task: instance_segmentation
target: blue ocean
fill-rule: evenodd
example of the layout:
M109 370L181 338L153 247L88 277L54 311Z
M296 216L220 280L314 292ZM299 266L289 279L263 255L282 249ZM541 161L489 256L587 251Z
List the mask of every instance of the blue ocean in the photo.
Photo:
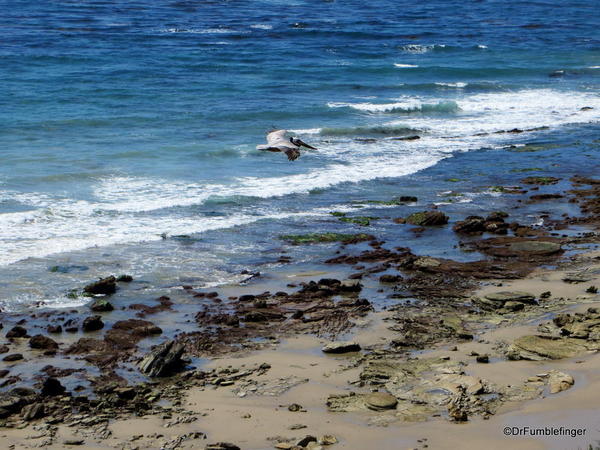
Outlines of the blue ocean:
M78 306L87 300L68 297L68 290L110 273L129 273L160 288L179 285L214 286L240 281L244 270L276 268L277 252L286 247L279 235L320 231L361 232L364 227L337 221L331 211L393 217L437 203L453 216L475 212L484 202L502 205L502 195L489 186L518 182L521 171L560 175L563 169L593 171L600 166L600 18L595 0L535 1L473 0L432 0L425 2L313 0L43 1L2 0L0 22L0 307L6 311L33 306ZM286 129L317 148L291 163L283 154L256 151L272 128ZM319 246L288 250L296 262L307 263L319 257ZM395 207L369 201L384 201L399 195L417 195L419 204ZM383 234L394 225L382 219L372 226ZM435 248L434 234L422 242Z

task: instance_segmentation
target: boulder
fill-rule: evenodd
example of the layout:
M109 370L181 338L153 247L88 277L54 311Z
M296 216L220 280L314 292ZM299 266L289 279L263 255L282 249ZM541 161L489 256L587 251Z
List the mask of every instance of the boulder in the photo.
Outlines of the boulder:
M86 318L83 322L82 327L83 331L87 332L96 331L101 329L105 326L102 320L100 315L94 315Z
M352 352L360 351L362 349L358 343L351 341L337 341L327 344L321 348L324 353L338 354Z
M29 342L29 346L33 349L48 350L54 350L58 349L58 344L52 339L48 337L39 334L32 337Z
M169 376L179 371L184 367L184 363L181 358L184 351L184 344L170 340L160 345L154 349L142 359L138 366L141 372L151 377L160 377Z
M10 354L4 357L3 360L3 361L8 362L12 362L16 361L21 360L23 359L23 355L19 353L13 353L15 354Z
M89 284L84 287L84 293L95 295L100 294L109 295L115 293L117 288L116 282L116 278L114 276L110 276Z

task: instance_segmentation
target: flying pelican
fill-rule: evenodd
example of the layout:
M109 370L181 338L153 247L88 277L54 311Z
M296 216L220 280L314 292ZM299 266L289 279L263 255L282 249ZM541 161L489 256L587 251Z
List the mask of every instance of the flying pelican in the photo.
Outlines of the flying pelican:
M267 145L259 145L255 148L258 150L276 152L281 152L285 153L290 161L294 161L301 155L299 150L302 146L310 149L317 150L316 148L305 143L297 137L286 138L287 130L272 130L266 135Z

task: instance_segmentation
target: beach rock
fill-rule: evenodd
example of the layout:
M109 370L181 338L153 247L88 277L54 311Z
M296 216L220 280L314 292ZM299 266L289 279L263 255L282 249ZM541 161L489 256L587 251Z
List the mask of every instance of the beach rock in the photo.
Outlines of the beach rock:
M459 385L459 391L457 395L452 399L448 407L448 414L451 420L457 422L463 422L468 420L468 407L469 399L465 387Z
M495 302L501 303L503 304L507 302L516 302L528 304L535 304L535 296L529 293L520 291L502 291L485 295L485 299Z
M6 337L9 338L16 338L27 337L27 331L24 327L17 325L7 332Z
M560 244L554 242L534 240L530 240L528 241L516 242L509 244L509 249L516 252L520 252L538 255L551 255L559 252L563 249Z
M485 231L485 218L478 216L468 216L465 220L457 222L453 227L453 229L456 233L465 234L479 234Z
M128 283L133 281L133 277L130 275L123 274L116 278L116 281L119 282L124 282Z
M101 329L105 326L102 320L100 315L93 315L95 316L90 316L85 319L84 320L82 326L83 331L86 332L96 331Z
M225 442L217 442L219 443L208 444L205 448L205 450L242 450L236 445L231 443Z
M6 345L0 345L0 354L7 353L10 351L9 347Z
M477 355L476 358L476 362L481 363L489 363L489 355L485 354L481 355Z
M41 392L41 396L57 396L65 394L66 389L60 382L60 381L55 378L49 377L44 381Z
M352 352L360 351L362 349L358 343L351 341L337 341L327 344L321 348L324 353L338 354Z
M10 354L4 357L3 360L3 361L8 362L12 362L20 360L23 360L23 355L19 353L13 353L15 354Z
M382 283L397 283L403 280L402 276L398 275L386 274L379 277L379 282Z
M547 176L530 176L532 177L527 177L521 180L522 183L526 184L547 185L559 183L557 182L561 180L558 178Z
M35 403L24 406L21 411L21 416L25 421L29 421L37 419L45 416L45 408L43 403Z
M523 310L525 306L522 302L514 301L507 301L503 306L506 310L511 312L515 312Z
M306 435L305 437L299 440L295 443L296 446L301 447L306 447L311 443L315 442L316 443L318 441L316 437L311 435Z
M33 349L50 350L54 350L58 349L58 344L52 339L48 337L39 334L32 337L29 342L29 346Z
M357 280L342 280L339 286L339 290L342 292L360 292L362 289L363 285Z
M590 273L583 271L584 272L572 273L567 273L562 279L563 282L576 284L579 283L587 282L593 279L594 279L594 275Z
M560 339L554 339L533 335L527 335L516 339L508 349L508 355L509 359L522 359L534 361L548 359L561 359L575 356L586 351L586 347L578 343L573 339L564 338Z
M572 376L563 372L555 370L550 372L548 382L551 395L568 389L573 386L575 382Z
M423 211L412 214L406 218L406 223L413 225L420 226L433 226L444 225L448 223L449 218L443 213L439 211Z
M391 409L395 408L398 403L397 399L392 395L388 393L382 392L376 392L366 396L365 401L367 408L378 411L383 410Z
M72 446L79 446L84 444L86 440L82 439L74 438L72 439L67 439L63 441L63 445Z
M172 375L181 370L184 366L184 362L181 358L184 351L184 345L171 340L158 346L142 359L138 366L141 372L151 377L162 377Z
M338 439L335 436L331 435L324 435L320 437L319 436L318 443L321 445L329 446L338 443Z
M25 400L20 396L13 392L5 392L0 394L0 418L5 418L15 413L19 413L24 405L26 404Z
M114 306L107 300L105 299L97 299L91 304L90 309L95 312L108 312L114 310Z
M62 332L63 330L61 325L48 325L46 331L49 333L57 334Z
M84 287L84 292L90 294L95 295L99 294L108 295L115 293L117 288L116 282L116 278L114 276L110 276L89 284Z

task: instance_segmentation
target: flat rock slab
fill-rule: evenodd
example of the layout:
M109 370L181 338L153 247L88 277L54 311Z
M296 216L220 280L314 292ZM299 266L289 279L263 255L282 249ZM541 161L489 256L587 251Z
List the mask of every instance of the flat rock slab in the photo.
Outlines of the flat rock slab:
M365 396L365 403L368 408L374 410L383 410L395 408L398 403L397 399L392 395L387 393L381 392L376 392Z
M580 272L578 273L569 273L565 275L562 279L562 281L569 283L581 283L590 281L594 279L594 275L587 272Z
M518 359L534 360L555 359L569 358L585 352L587 349L584 345L580 344L573 339L564 338L560 339L551 339L533 335L527 335L519 338L514 341L509 351L512 352L512 356L518 356Z
M520 291L500 291L502 292L497 292L486 295L485 296L486 299L491 301L504 303L509 302L518 302L522 303L535 304L535 296L529 293Z
M554 242L534 240L530 240L528 241L514 242L509 245L509 249L515 252L519 252L540 255L551 255L559 252L563 249L560 244Z
M359 351L362 349L358 343L351 341L338 341L327 344L321 348L324 353L338 354Z

